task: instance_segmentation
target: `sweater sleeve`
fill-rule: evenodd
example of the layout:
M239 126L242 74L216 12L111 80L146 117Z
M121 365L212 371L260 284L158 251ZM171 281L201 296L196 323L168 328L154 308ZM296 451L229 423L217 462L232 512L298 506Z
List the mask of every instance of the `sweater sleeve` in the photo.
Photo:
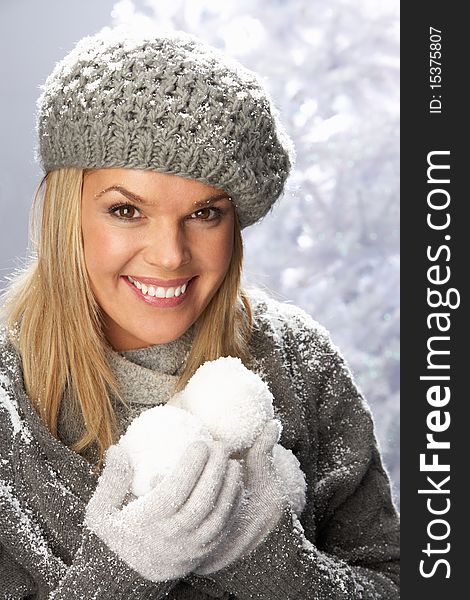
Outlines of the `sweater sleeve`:
M29 507L25 485L20 492L21 482L15 468L21 447L34 445L33 433L22 419L10 380L6 373L0 371L0 588L9 600L17 600L25 598L37 598L41 600L77 600L85 598L99 598L103 600L118 600L154 598L158 600L166 597L177 581L154 583L144 579L116 555L92 532L84 528L76 552L70 565L65 563L54 549L54 541L50 540L33 512ZM43 465L37 464L37 478L44 475ZM51 497L58 494L53 484L49 481ZM32 489L31 494L39 492Z
M17 600L29 598L48 598L48 600L79 600L96 597L102 600L137 598L143 599L150 598L158 600L166 597L176 583L171 581L158 584L151 584L139 576L117 557L113 555L99 539L90 534L90 538L84 541L71 566L67 567L62 563L56 562L56 576L62 576L52 590L42 581L35 581L32 574L24 568L0 545L0 587L8 600Z
M288 330L285 342L286 355L296 388L303 391L306 408L305 413L314 457L315 472L309 481L307 505L301 517L305 529L296 517L286 512L277 527L255 551L227 568L209 576L215 583L241 600L255 599L264 600L330 599L341 600L397 600L399 596L399 520L391 499L389 479L383 468L374 433L370 412L357 388L347 365L324 331L308 321L308 317L301 315L300 324Z
M27 572L12 558L0 544L0 589L2 590L3 598L10 600L18 600L31 597L35 591L35 586L34 582Z
M81 546L74 558L71 566L67 568L63 577L56 588L48 595L49 600L78 600L95 597L101 600L126 600L130 598L150 598L158 600L166 597L177 582L171 581L156 583L151 583L144 579L113 553L109 549L100 539L91 532L87 531L84 536Z

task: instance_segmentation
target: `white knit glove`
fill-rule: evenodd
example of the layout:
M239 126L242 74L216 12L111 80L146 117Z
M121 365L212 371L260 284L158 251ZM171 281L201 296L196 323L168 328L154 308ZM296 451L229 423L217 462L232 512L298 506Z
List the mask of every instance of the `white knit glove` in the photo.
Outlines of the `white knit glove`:
M228 453L220 442L210 446L203 442L196 442L189 446L176 468L149 492L125 505L133 475L126 452L119 445L111 446L107 451L104 471L99 479L96 491L87 506L85 523L113 551L138 573L147 579L155 582L180 578L195 569L223 538L223 531L228 528L233 512L239 504L242 490L240 463L228 457Z
M205 575L220 570L255 549L277 525L288 502L284 484L280 478L275 468L273 458L273 448L279 439L280 431L280 426L278 422L270 419L251 448L247 451L244 461L244 468L245 490L243 499L224 539L214 552L195 569L196 574Z

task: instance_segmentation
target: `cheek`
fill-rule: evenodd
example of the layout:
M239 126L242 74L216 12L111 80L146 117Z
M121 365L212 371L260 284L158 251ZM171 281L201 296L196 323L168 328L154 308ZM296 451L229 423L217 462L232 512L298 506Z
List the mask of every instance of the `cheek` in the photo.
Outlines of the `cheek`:
M197 252L201 263L202 263L207 271L211 272L220 277L224 275L229 266L233 251L233 225L231 224L219 230L213 235L207 237L203 244L199 243Z
M85 260L87 269L91 278L96 274L101 274L108 273L112 275L116 273L123 264L128 258L131 252L129 245L119 232L101 225L83 223L82 230Z

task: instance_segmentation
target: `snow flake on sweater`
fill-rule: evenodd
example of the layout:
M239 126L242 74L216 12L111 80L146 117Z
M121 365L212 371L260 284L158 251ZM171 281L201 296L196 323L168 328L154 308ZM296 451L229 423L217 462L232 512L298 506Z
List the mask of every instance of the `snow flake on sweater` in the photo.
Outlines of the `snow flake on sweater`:
M31 441L31 433L20 417L18 411L18 406L11 393L11 383L4 373L0 373L0 408L6 411L11 421L13 435L16 436L18 433L26 444Z

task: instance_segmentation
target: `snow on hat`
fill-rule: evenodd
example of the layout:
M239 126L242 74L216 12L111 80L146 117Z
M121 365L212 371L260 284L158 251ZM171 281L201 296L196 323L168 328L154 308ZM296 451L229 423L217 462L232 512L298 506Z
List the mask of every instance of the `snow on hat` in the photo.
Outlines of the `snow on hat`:
M76 46L55 68L44 84L38 103L37 126L39 141L37 156L45 172L64 167L93 168L121 167L151 170L175 174L220 188L232 197L242 228L252 224L264 216L282 192L293 161L292 144L282 128L266 91L255 74L213 48L186 34L158 36L106 28L99 33L80 40Z

